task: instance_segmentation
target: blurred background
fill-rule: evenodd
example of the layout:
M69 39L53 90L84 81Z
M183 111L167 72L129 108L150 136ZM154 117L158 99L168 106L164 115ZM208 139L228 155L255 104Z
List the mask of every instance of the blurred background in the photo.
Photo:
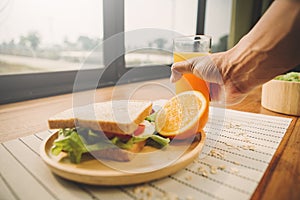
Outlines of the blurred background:
M50 1L42 0L2 0L0 4L0 74L25 73L79 69L81 63L86 57L103 39L103 0L54 0ZM166 0L162 1L158 0L124 0L124 32L144 28L155 28L172 30L184 35L191 35L196 33L198 0ZM213 37L212 51L222 51L227 49L227 41L230 28L232 0L210 0L206 2L205 33ZM172 55L165 52L145 51L131 53L125 56L126 66L143 66L155 64L172 64ZM148 41L132 41L125 43L125 50L136 49L140 46L145 46L159 48L172 50L172 43L168 42L168 38L158 37L154 37ZM100 52L97 57L87 59L92 69L96 63L98 67L104 67L102 60L102 52ZM103 49L97 49L99 52Z
M7 103L66 93L74 92L73 86L79 71L87 75L80 90L94 89L88 81L99 78L94 76L100 72L105 74L96 87L103 87L117 84L123 75L129 71L134 72L122 79L124 83L166 78L170 76L170 66L173 62L172 53L172 40L175 34L182 35L204 34L212 36L212 52L224 51L235 45L253 26L274 0L146 0L25 0L0 0L0 103ZM112 43L102 43L117 35L119 37ZM139 34L135 38L133 33Z

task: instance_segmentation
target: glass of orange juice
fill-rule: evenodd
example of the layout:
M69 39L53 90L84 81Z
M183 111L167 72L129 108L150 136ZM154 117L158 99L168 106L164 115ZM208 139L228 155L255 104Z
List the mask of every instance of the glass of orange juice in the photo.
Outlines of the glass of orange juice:
M204 56L210 53L211 49L211 38L210 36L202 35L191 35L193 36L188 36L178 37L173 39L173 50L174 62L177 62L187 60L193 57ZM186 91L191 90L195 90L199 91L203 93L205 97L209 99L209 90L205 81L199 78L192 74L184 74L180 80L175 83L176 92L177 94Z

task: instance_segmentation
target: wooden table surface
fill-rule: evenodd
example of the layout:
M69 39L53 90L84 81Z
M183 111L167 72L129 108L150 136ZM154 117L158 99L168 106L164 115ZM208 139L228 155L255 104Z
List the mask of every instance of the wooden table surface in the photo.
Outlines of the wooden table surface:
M99 89L95 91L90 91L78 93L74 95L68 94L38 99L15 103L0 105L0 142L3 142L47 130L47 119L51 116L66 109L71 108L75 103L77 104L86 99L92 97L96 102L114 99L148 99L150 100L170 98L173 94L174 89L167 78L148 82L142 82ZM300 199L300 117L288 116L292 121L281 143L260 183L251 199ZM252 91L244 101L237 105L229 107L230 109L276 116L287 116L266 110L260 105L261 93L261 88L257 88L256 90Z

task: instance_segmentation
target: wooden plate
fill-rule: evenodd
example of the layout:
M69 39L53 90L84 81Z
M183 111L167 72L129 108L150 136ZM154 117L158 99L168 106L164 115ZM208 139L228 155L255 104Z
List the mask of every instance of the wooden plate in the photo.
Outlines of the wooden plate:
M202 149L206 136L204 132L201 133L201 139L193 142L190 146L179 144L175 145L169 145L167 150L156 150L156 153L164 153L168 152L171 153L180 152L183 146L185 146L185 151L182 151L178 159L175 160L166 165L158 165L156 159L151 158L152 154L148 154L144 152L145 156L138 161L143 165L132 167L130 171L117 169L110 166L115 166L130 165L130 161L125 163L123 162L108 161L103 163L89 155L84 155L80 164L76 164L70 163L68 159L64 159L58 156L53 156L50 151L54 140L57 138L57 133L52 134L49 138L44 141L41 147L41 157L54 173L63 178L82 183L97 185L115 186L116 185L127 185L141 183L161 178L172 174L185 167L193 161L198 156Z

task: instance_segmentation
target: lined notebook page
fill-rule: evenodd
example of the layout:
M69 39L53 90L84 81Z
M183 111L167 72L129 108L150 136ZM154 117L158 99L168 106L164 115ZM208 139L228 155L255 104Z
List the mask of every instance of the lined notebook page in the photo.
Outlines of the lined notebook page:
M165 179L152 182L143 186L139 186L135 188L125 189L136 197L140 198L150 194L160 195L156 192L161 191L161 197L168 199L240 199L250 199L258 184L269 164L291 121L290 118L277 117L216 108L210 107L210 117L205 129L207 136L207 140L203 151L197 160L187 167L179 172Z

